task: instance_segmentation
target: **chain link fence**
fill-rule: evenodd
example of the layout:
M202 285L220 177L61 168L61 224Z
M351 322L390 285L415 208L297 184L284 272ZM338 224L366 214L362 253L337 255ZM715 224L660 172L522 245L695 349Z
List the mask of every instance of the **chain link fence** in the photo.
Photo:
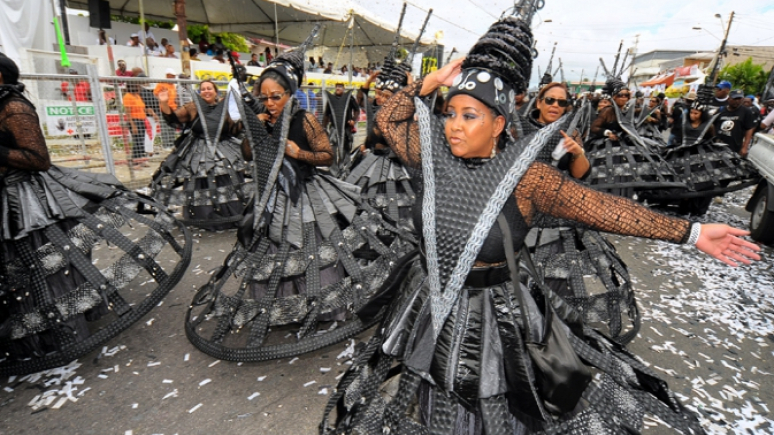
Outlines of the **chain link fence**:
M68 71L64 71L51 59L36 58L34 70L53 73L23 74L19 79L26 85L27 95L36 107L52 160L54 164L92 172L112 173L131 190L147 187L154 172L173 149L180 132L166 123L161 115L157 94L163 87L170 92L170 107L179 107L193 100L193 92L198 92L199 81L187 79L162 79L143 77L106 77L97 75L97 68L91 63L74 61ZM321 87L303 86L296 95L302 107L311 112L322 122L324 112ZM215 82L223 97L228 87L227 82ZM248 89L255 93L254 87L249 84ZM364 122L358 129L364 131Z

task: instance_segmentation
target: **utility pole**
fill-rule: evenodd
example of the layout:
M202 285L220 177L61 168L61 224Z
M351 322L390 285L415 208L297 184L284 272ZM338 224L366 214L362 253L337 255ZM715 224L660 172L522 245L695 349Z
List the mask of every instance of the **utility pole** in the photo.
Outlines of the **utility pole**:
M725 54L725 50L728 37L735 13L732 11L726 28L722 42L715 59L715 63L709 76L707 84L715 85L719 74L720 65L722 58Z
M174 0L174 11L176 18L178 30L178 37L180 41L180 45L182 73L191 76L190 61L190 49L188 41L187 28L187 21L185 11L185 0Z
M631 80L632 78L634 65L636 61L636 57L637 53L640 34L635 34L635 40L634 45L631 49L630 47L630 52L632 59L630 64L629 65L629 74L627 78L627 85Z

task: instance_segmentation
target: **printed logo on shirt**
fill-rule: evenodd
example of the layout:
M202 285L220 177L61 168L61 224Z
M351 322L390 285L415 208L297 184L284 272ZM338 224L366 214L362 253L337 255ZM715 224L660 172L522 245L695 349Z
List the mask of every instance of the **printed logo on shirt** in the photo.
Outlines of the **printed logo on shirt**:
M725 120L721 125L720 129L724 132L729 132L733 130L735 124L733 120Z

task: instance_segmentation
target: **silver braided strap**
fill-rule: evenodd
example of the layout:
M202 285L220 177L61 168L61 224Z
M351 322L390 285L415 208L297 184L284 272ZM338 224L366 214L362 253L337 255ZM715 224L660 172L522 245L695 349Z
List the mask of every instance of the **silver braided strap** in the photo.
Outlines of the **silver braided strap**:
M426 257L430 290L433 327L436 338L440 333L441 328L457 300L459 293L472 266L493 224L509 195L512 195L517 184L546 142L555 132L562 123L556 122L537 132L530 142L524 149L498 185L477 222L449 278L445 288L441 290L440 285L436 242L435 211L435 183L432 159L432 128L429 108L417 98L415 104L422 148L422 156L424 191L422 215ZM512 142L509 146L518 146Z
M686 242L687 245L691 245L695 246L699 239L700 234L701 230L701 224L697 222L691 225L690 234L688 239Z

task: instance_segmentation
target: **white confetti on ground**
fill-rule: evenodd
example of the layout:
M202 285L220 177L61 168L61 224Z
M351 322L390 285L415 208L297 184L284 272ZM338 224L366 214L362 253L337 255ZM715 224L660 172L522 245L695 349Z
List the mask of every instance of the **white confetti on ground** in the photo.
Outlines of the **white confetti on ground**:
M690 247L661 242L651 242L655 256L647 256L647 260L662 267L653 270L653 275L667 278L659 292L652 292L637 298L644 308L643 325L655 320L667 325L669 329L693 340L698 340L708 353L722 353L722 358L712 358L701 352L691 355L689 349L677 349L673 342L665 340L649 347L658 352L668 352L681 356L686 366L674 369L653 367L672 376L686 376L691 385L689 397L675 392L687 407L698 414L705 429L711 434L774 434L774 423L765 400L769 392L759 393L760 385L754 379L760 379L760 370L754 365L771 359L768 341L774 334L774 275L772 271L772 250L764 247L763 260L750 265L732 268ZM721 222L740 228L748 228L750 219L741 217L733 212L743 207L753 191L747 190L726 195L721 204L713 203L708 213L698 220L705 222ZM719 364L725 376L714 373L709 380L690 372L703 364L712 370ZM651 327L658 336L664 337L661 331ZM742 349L756 348L757 352Z

